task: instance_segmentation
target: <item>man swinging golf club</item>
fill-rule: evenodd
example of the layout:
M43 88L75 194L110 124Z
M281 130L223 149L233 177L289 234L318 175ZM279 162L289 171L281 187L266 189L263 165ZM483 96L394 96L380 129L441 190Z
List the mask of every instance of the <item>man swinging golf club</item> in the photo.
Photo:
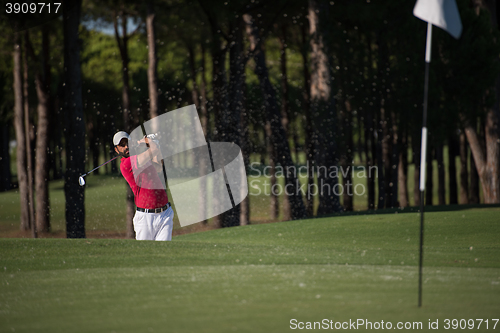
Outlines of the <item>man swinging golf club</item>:
M145 137L137 143L147 144L149 149L139 155L129 156L129 142L130 136L125 132L121 131L114 134L113 141L116 152L122 157L120 167L121 172L131 188L135 196L135 202L137 209L133 221L134 228L137 240L171 241L174 213L169 202L165 189L157 185L162 183L157 172L162 167L159 163L160 150L155 141Z

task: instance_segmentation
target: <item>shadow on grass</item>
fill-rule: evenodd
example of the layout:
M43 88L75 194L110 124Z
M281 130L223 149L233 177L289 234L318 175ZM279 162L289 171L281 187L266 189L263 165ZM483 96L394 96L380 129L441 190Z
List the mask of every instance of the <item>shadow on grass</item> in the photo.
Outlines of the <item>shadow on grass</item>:
M420 207L414 206L416 207L395 208L391 208L372 210L357 211L347 212L342 212L322 215L320 216L315 216L314 218L332 217L341 216L352 216L367 215L390 214L419 213L420 211ZM457 211L470 209L477 208L475 209L492 208L500 208L500 204L468 204L460 205L447 205L425 206L424 212L436 212Z

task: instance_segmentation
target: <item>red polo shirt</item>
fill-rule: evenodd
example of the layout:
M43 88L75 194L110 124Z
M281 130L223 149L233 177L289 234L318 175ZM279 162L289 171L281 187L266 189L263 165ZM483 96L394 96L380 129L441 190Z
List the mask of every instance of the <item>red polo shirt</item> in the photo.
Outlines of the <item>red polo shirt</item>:
M120 169L122 174L130 186L135 196L135 203L137 207L149 209L159 208L165 206L168 202L168 197L156 170L149 161L140 171L137 165L137 155L121 159ZM133 170L136 170L136 174L140 172L136 180Z

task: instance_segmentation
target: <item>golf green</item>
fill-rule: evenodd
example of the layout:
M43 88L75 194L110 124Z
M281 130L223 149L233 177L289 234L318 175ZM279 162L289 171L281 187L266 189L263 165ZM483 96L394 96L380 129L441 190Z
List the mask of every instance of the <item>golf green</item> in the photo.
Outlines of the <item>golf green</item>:
M80 239L0 239L0 332L284 332L313 329L320 330L351 329L374 331L380 329L403 329L423 331L447 331L464 328L479 332L493 332L499 330L500 304L500 208L486 208L426 213L423 294L423 307L417 308L419 217L417 213L335 217L239 227L178 236L171 242L140 242L132 240Z

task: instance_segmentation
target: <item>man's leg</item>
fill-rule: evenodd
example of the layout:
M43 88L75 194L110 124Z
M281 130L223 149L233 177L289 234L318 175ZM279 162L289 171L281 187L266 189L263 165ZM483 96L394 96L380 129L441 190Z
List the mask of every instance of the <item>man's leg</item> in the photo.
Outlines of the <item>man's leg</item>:
M153 240L153 232L152 228L153 222L153 214L142 212L136 211L133 221L135 233L136 233L136 240Z
M158 230L155 239L157 241L170 241L172 236L173 222L174 213L172 208L170 206L170 208L163 212L157 216Z

